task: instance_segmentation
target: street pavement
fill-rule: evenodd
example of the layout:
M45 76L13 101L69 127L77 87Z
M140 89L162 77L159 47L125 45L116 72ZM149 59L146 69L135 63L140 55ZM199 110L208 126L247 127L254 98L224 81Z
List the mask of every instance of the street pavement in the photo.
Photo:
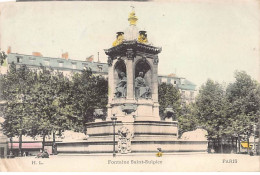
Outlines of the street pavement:
M195 154L187 153L164 153L162 157L158 157L153 153L148 154L140 154L118 155L114 157L110 154L73 155L51 155L50 158L46 159L31 157L23 157L11 159L0 159L0 171L3 172L71 172L94 172L92 171L102 172L106 171L111 172L124 172L128 171L133 172L137 172L144 171L149 172L153 171L157 172L182 171L186 172L197 171L201 172L210 171L218 172L227 171L235 172L239 171L243 172L252 171L260 172L260 156L253 156L238 154L209 154L205 153L203 154L199 153Z

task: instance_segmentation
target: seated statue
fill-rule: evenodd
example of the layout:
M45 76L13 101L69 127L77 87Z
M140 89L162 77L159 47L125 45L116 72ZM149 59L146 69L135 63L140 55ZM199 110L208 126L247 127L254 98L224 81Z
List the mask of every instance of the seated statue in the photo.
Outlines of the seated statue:
M127 80L126 76L124 72L121 72L119 77L120 79L115 89L116 93L115 91L115 95L117 98L122 97L126 97Z
M150 90L149 86L146 85L145 80L143 77L143 72L139 72L139 76L137 77L136 77L135 81L135 85L136 97L139 98L149 98L149 97L151 93L150 94Z

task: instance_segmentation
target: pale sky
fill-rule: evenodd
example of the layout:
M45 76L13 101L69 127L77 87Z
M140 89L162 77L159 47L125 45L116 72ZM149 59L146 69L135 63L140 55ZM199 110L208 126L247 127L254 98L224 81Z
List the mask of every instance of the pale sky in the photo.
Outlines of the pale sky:
M209 78L221 82L233 82L234 70L244 70L255 79L259 78L260 52L260 10L259 1L255 0L220 1L198 0L182 1L177 0L173 1L133 2L99 2L95 1L91 2L48 2L18 3L12 2L1 4L0 33L1 31L0 46L5 52L10 45L13 53L28 54L29 56L33 52L41 52L43 56L52 57L61 57L61 52L68 52L70 59L85 60L85 58L91 55L95 55L95 61L97 61L97 52L99 52L101 62L106 62L107 58L103 49L111 48L116 36L116 32L125 30L129 25L127 18L131 10L130 6L134 4L136 15L139 19L137 23L137 27L146 30L148 35L148 39L154 46L162 47L162 51L159 55L159 74L167 75L176 72L177 76L184 77L193 82L199 86Z

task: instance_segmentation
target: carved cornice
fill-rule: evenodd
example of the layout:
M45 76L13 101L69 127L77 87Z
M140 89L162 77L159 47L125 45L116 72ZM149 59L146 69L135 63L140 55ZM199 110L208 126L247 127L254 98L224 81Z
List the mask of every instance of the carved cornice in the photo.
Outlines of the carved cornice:
M158 47L155 47L150 45L139 43L138 42L134 40L135 41L125 41L121 44L117 46L107 49L105 49L105 53L112 58L114 58L119 55L123 56L127 56L126 54L129 49L132 49L133 53L135 54L137 51L142 52L149 54L156 55L160 53L162 49Z

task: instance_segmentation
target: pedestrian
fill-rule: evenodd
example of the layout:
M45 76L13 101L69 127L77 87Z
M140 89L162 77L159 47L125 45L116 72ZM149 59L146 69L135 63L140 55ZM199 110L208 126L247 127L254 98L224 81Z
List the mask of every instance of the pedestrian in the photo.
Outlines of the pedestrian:
M45 149L42 155L42 158L49 158L49 155L46 149Z

